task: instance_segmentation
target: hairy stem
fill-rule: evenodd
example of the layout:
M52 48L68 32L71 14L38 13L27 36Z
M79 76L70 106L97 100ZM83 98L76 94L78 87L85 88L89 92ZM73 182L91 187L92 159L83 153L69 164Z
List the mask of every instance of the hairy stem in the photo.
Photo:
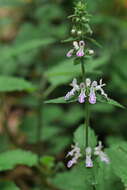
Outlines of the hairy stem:
M86 99L86 104L85 109L86 107L86 113L85 111L86 115L84 125L85 130L84 128L84 130L86 135L85 136L85 147L87 148L89 144L88 141L90 140L88 139L89 133L89 117L90 119L89 114L89 104L88 99L87 97ZM82 58L81 61L81 65L82 75L82 79L86 86L86 76L84 62ZM87 89L86 88L86 94L88 98L88 94Z

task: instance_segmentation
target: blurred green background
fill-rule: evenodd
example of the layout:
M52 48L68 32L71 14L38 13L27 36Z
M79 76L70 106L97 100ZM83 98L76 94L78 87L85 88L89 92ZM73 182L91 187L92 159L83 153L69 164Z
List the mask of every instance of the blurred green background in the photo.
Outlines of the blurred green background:
M80 77L80 68L72 65L72 61L65 57L67 52L71 47L71 43L61 43L65 39L70 35L71 21L66 17L73 13L74 0L0 0L0 76L10 76L22 78L32 83L38 87L40 82L41 74L46 82L44 91L43 89L41 94L47 93L46 99L50 99L65 95L70 88L68 85L71 81L73 77ZM0 152L13 149L19 147L43 155L50 155L49 159L53 165L54 160L61 165L57 167L63 169L63 165L62 161L66 163L65 156L68 149L72 141L73 133L77 127L84 121L84 114L83 106L78 104L44 104L41 112L43 120L43 128L40 135L41 143L38 142L37 129L38 115L37 117L38 99L33 93L28 93L23 91L19 92L15 91L4 94L4 106L2 106L3 101L1 93L0 126ZM99 47L95 45L89 44L91 48L95 50L95 54L94 58L88 61L88 77L95 79L103 78L103 80L106 84L105 90L109 96L127 107L127 15L127 0L113 0L109 1L101 0L87 0L88 12L92 15L90 23L94 32L92 37L102 46ZM99 137L107 146L118 139L123 139L127 140L127 113L126 109L120 109L110 105L98 103L91 107L91 126ZM32 175L35 182L36 178L30 169L22 167L8 173L0 174L6 178L15 180L22 190L34 189L34 183L30 179ZM6 107L7 117L3 113L3 107ZM6 120L8 127L3 127ZM6 87L6 82L2 84ZM39 150L40 144L42 148ZM1 189L4 190L3 185Z

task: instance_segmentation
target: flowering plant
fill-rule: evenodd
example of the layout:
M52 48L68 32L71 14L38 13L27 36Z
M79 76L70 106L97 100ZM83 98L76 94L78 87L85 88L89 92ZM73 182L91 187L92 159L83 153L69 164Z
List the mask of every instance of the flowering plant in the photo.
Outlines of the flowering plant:
M96 80L92 80L93 76L92 75L91 79L87 72L86 65L86 60L91 58L95 54L94 50L88 47L88 43L95 41L91 37L92 33L93 33L91 28L89 24L90 19L90 15L86 12L86 5L83 1L79 1L76 5L75 3L74 14L69 17L72 21L71 37L66 41L72 43L72 47L66 54L67 58L72 58L74 63L73 67L78 64L81 66L81 70L80 74L79 79L73 78L70 84L71 88L64 96L59 98L46 101L46 103L64 103L77 102L84 105L85 115L85 120L84 124L78 128L74 134L74 142L75 144L71 146L72 150L68 152L66 158L71 158L67 162L67 167L70 168L74 165L78 165L83 163L83 167L87 169L90 168L92 172L90 173L91 177L95 167L98 174L99 175L103 162L107 168L108 168L111 163L110 155L103 149L102 143L100 140L98 141L95 134L91 128L90 120L90 116L91 106L94 106L98 102L102 102L123 108L123 106L117 102L109 98L109 97L103 88L107 85L101 81L103 80L100 78L99 82ZM96 183L94 182L92 183L93 189L96 189ZM86 174L89 174L88 170L85 170Z

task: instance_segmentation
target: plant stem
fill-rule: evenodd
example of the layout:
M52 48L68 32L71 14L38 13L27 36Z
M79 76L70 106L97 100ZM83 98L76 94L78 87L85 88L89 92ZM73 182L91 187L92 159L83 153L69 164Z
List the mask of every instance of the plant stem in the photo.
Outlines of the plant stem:
M46 84L46 81L42 74L40 81L39 92L39 97L37 111L37 116L38 120L37 127L37 135L38 151L38 163L40 163L41 151L42 147L43 149L41 142L42 136L43 120L43 110L44 96L43 97L44 92L43 92L45 88Z
M88 147L89 143L88 144L89 137L88 139L89 135L89 104L87 99L86 106L86 149Z
M85 81L86 77L85 74L86 76L85 71L84 62L82 58L81 59L81 65L82 75L82 79L85 84L86 82Z
M38 105L37 114L38 119L37 128L37 135L38 149L38 162L40 163L41 149L42 148L44 147L41 147L41 138L42 134L43 120L43 113L42 115L43 107L43 99L39 97Z
M88 136L89 138L89 105L88 98L87 98L86 99L86 104L85 109L86 107L86 113L85 111L86 116L85 119L86 119L84 123L84 127L85 129L84 128L85 134L85 147L87 148L89 144L88 141L89 141ZM82 79L86 86L86 76L84 62L82 58L81 59L81 65L82 75ZM87 97L88 97L88 92L87 91L88 91L86 88L86 93Z

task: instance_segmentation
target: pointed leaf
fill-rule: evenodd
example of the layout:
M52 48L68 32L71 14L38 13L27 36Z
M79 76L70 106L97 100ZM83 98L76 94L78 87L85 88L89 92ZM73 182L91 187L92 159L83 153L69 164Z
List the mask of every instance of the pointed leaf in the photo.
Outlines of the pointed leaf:
M65 84L69 82L75 77L77 77L81 75L81 68L80 64L74 66L73 60L71 59L64 61L61 63L49 69L45 74L50 83L54 86L59 86L57 85ZM86 72L91 73L96 71L96 69L105 64L108 62L109 56L107 55L105 55L100 58L93 60L92 58L88 60L85 62L85 66Z
M93 189L92 184L93 183L94 183L93 177L93 173L92 173L94 169L95 168L91 168L90 170L86 168L84 163L82 163L84 162L80 163L73 168L69 171L68 171L61 173L57 174L55 178L53 180L54 185L61 189L62 190L91 190Z
M53 38L49 38L47 39L35 39L27 41L24 43L19 44L14 46L15 47L10 47L7 49L8 48L2 49L4 50L0 52L1 61L6 61L4 60L9 59L13 56L17 56L22 54L23 53L28 52L26 51L31 51L33 49L40 48L38 47L49 45L47 44L51 44L55 41L54 40Z
M78 100L76 99L74 99L66 101L64 98L65 97L59 97L59 98L48 100L43 103L58 103L65 104L75 102Z
M26 151L19 149L15 150L11 150L6 152L4 152L0 154L0 171L2 171L9 170L14 168L18 165L26 165L32 167L30 166L35 166L37 163L37 155L29 151Z
M31 91L35 90L35 87L29 82L21 78L14 77L10 76L0 76L0 92L4 92L19 91L25 91L23 90L27 91Z
M121 179L125 186L126 184L127 186L127 168L126 170L127 162L127 142L121 142L121 143L113 145L112 146L108 151L109 156L111 161L112 168L114 172L117 176L121 178Z
M86 134L85 127L87 126L82 125L80 126L76 129L76 130L74 134L74 142L77 143L78 143L79 147L83 148L84 147L85 147ZM97 144L97 138L93 130L93 128L92 130L89 126L88 130L89 138L88 137L89 141L89 146L91 147L95 147Z
M104 97L100 95L97 95L97 99L99 102L108 104L113 105L117 107L123 108L124 110L125 107L116 101L112 99L109 98L107 99Z

